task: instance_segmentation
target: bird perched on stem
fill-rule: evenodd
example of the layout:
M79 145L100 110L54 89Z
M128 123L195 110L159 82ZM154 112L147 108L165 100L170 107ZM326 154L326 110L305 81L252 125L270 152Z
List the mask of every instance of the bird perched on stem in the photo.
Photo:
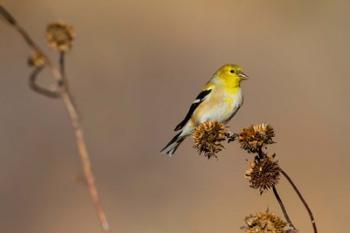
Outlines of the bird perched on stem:
M243 103L243 97L240 85L242 80L246 80L248 77L242 70L240 66L231 64L227 64L218 69L207 83L191 105L184 119L176 126L175 131L179 131L161 151L163 153L172 156L186 137L192 134L193 130L200 124L207 121L217 121L221 123L227 123L237 112Z

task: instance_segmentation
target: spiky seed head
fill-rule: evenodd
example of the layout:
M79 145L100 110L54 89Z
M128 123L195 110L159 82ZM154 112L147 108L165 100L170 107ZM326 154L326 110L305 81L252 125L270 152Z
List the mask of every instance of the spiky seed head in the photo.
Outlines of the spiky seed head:
M245 224L247 224L240 229L242 229L247 233L281 233L285 232L285 229L287 225L287 223L281 219L281 218L274 214L269 212L269 210L267 210L263 212L260 212L254 215L250 215L245 218Z
M55 22L48 25L46 31L46 36L48 43L48 45L54 49L59 51L61 52L65 52L69 51L72 47L72 43L76 36L73 27L62 22Z
M265 191L269 190L270 189L278 183L280 176L280 168L278 164L278 161L274 160L274 155L272 156L266 156L262 158L256 157L253 162L251 162L245 174L245 176L248 180L250 184L250 187L259 190L261 194Z
M270 125L263 123L262 124L252 125L250 127L242 129L238 137L238 140L241 145L241 148L245 150L249 153L256 153L260 151L261 151L262 147L268 144L271 144L275 142L271 139L275 136L273 128Z
M216 154L221 151L224 147L221 143L226 140L226 126L223 124L216 121L207 121L197 126L194 131L192 135L194 142L194 149L195 147L200 155L202 154L205 155L209 160L212 156L217 157Z
M37 51L33 51L31 55L28 59L28 65L30 66L37 67L41 67L45 65L46 63L46 57L41 53Z

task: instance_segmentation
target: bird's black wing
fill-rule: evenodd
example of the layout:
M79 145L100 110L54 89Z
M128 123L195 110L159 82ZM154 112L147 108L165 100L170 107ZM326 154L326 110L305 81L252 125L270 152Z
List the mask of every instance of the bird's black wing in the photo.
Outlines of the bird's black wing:
M184 119L178 124L174 130L176 131L182 129L191 117L193 113L196 109L204 100L207 95L213 90L210 89L206 89L208 90L203 90L196 98L195 100L191 105L188 112L187 113Z

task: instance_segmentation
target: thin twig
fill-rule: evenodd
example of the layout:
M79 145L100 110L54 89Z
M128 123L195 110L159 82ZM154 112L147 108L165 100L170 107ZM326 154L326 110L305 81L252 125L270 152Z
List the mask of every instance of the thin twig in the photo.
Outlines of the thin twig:
M317 228L313 213L312 212L306 201L297 187L292 180L284 170L280 169L280 171L285 178L286 178L293 188L295 192L296 192L299 198L302 202L307 211L310 218L310 220L312 224L314 233L318 233Z
M284 205L281 198L280 197L275 186L273 186L272 189L275 196L282 210L284 216L289 225L295 230L296 229L290 218Z
M31 38L27 32L19 25L15 19L4 7L0 5L0 13L4 18L22 37L30 48L35 51L43 55L45 59L45 63L49 68L52 74L58 85L58 91L64 103L72 124L74 130L78 152L80 157L85 176L87 182L90 195L96 209L97 214L102 227L105 232L110 232L110 228L107 220L105 212L102 206L98 191L96 185L91 163L86 144L79 116L70 91L68 87L68 84L65 79L64 64L64 54L61 54L60 71L55 67L50 60L43 52L35 43ZM36 75L42 70L37 69L32 75L31 79L36 79Z
M2 6L0 4L0 15L2 15L7 22L16 29L18 33L20 33L23 38L28 45L34 50L40 50L25 30L18 24L16 19Z
M1 14L8 23L13 25L16 24L16 21L14 17L1 5L0 6L0 16Z
M68 79L66 74L65 65L65 57L66 53L63 51L62 50L59 54L59 62L60 72L62 77L62 81L58 84L61 86L65 89L70 98L77 112L78 110L76 104L71 91L70 88ZM78 114L77 114L78 116L80 115Z
M38 77L38 76L43 69L45 67L39 66L41 67L36 67L31 74L29 78L29 86L31 89L39 94L43 95L47 97L54 98L58 98L60 97L60 93L55 91L52 91L40 86L36 81Z
M62 94L62 98L64 102L70 117L73 128L75 132L76 140L79 152L83 167L84 172L87 182L91 197L96 209L99 218L103 228L106 231L110 231L110 229L105 213L101 204L100 198L97 189L94 176L92 169L91 162L88 152L81 125L78 113L74 103L74 100L70 91L66 75L65 74L65 53L61 51L60 56L60 69L62 76L63 84L64 88Z
M63 51L62 50L59 54L59 62L60 72L62 76L62 79L63 83L60 83L66 85L65 88L68 89L68 81L66 76L65 65L65 54L67 54Z

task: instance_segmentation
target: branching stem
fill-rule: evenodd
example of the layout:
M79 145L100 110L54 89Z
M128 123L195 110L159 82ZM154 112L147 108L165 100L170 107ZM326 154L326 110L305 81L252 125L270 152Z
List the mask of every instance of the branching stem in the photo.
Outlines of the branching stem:
M275 186L273 186L272 189L275 196L282 210L284 216L286 220L290 226L291 227L295 230L296 229L289 216L286 209L280 196L279 195L279 194Z
M37 82L38 75L39 75L44 68L44 67L39 66L41 67L36 67L31 74L29 78L29 86L31 89L39 94L43 95L47 97L54 98L58 98L60 97L60 93L56 91L52 91L40 86Z
M318 232L317 229L316 223L312 212L306 201L297 187L289 176L284 170L280 169L280 171L285 178L286 178L293 188L294 190L297 194L299 198L302 202L307 211L310 218L310 220L312 224L313 228L313 232L316 233Z
M0 14L8 24L12 26L22 37L30 48L44 57L45 64L50 70L58 86L57 94L39 86L35 82L38 74L42 71L43 67L36 68L30 76L30 87L35 91L46 96L55 97L61 97L63 101L71 121L74 130L78 152L82 165L85 177L87 181L89 192L97 213L101 226L105 232L110 232L110 228L106 216L105 212L102 206L98 191L96 185L91 163L85 140L80 120L80 118L67 82L66 78L64 62L65 54L61 51L59 62L60 66L60 70L57 69L50 60L36 44L25 30L20 26L16 20L4 7L0 5Z

